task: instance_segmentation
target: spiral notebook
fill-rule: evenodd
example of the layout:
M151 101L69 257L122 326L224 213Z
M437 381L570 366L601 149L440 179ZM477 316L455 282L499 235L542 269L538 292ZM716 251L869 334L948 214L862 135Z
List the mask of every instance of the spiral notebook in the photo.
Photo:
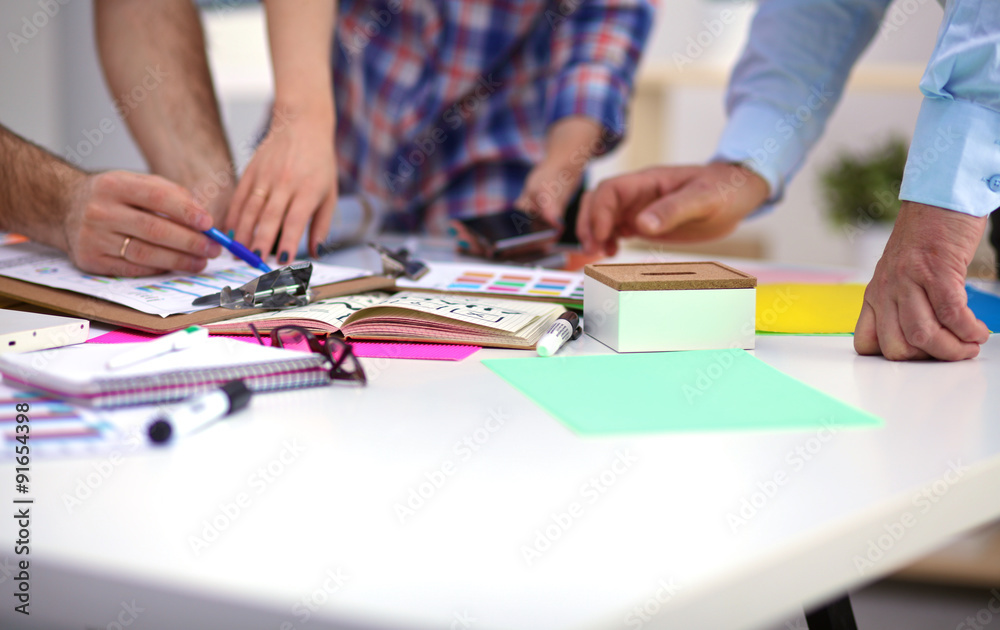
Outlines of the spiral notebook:
M224 338L212 338L194 347L162 355L124 368L112 370L105 367L110 358L138 344L88 344L21 354L0 356L0 369L6 385L43 392L74 403L98 407L110 407L178 401L200 392L216 388L233 379L242 379L252 391L259 392L309 387L330 384L329 367L324 356L299 351L261 346Z

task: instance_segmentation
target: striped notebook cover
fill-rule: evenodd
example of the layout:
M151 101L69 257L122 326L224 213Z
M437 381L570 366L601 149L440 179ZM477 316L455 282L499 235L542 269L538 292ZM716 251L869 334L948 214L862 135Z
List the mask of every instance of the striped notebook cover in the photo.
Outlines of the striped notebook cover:
M216 388L230 380L243 379L251 390L258 392L307 387L330 384L329 369L324 356L299 351L267 347L224 338L210 338L205 342L189 349L172 352L121 369L111 370L105 366L112 356L126 351L135 344L86 344L30 353L0 356L0 370L7 385L40 391L75 403L98 407L112 407L178 401L200 392Z

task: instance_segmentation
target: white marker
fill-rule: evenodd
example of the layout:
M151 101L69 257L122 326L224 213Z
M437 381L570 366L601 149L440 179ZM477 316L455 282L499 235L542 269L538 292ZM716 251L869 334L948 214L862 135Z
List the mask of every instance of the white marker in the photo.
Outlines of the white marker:
M537 345L537 352L539 356L546 357L554 355L567 341L578 338L582 332L578 315L571 311L566 311L556 319L550 327L542 336Z
M172 408L148 425L147 432L150 439L154 444L163 444L176 435L186 435L241 409L247 405L251 397L251 393L242 380L235 380L225 384L220 388L201 395L187 402Z
M138 344L133 348L123 353L111 357L107 363L107 369L116 369L128 366L167 353L188 348L208 340L209 330L195 325L145 343Z

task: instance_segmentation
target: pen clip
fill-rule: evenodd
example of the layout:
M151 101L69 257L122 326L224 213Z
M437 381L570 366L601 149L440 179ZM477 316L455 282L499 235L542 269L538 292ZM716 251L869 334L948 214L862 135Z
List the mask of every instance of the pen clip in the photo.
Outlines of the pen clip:
M197 298L193 301L192 306L219 306L232 310L265 309L282 310L306 305L312 300L313 294L309 287L312 271L312 263L307 261L299 261L264 274L237 288L226 286L218 293Z

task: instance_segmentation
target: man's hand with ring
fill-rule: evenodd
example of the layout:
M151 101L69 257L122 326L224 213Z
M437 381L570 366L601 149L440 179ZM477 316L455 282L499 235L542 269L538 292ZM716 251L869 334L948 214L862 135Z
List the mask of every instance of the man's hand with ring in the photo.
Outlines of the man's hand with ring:
M80 269L92 273L119 276L139 276L156 274L168 270L195 272L204 269L208 259L220 255L221 247L202 233L213 225L211 216L197 204L187 190L160 177L119 171L88 175L80 182L63 223L65 241L70 258Z

